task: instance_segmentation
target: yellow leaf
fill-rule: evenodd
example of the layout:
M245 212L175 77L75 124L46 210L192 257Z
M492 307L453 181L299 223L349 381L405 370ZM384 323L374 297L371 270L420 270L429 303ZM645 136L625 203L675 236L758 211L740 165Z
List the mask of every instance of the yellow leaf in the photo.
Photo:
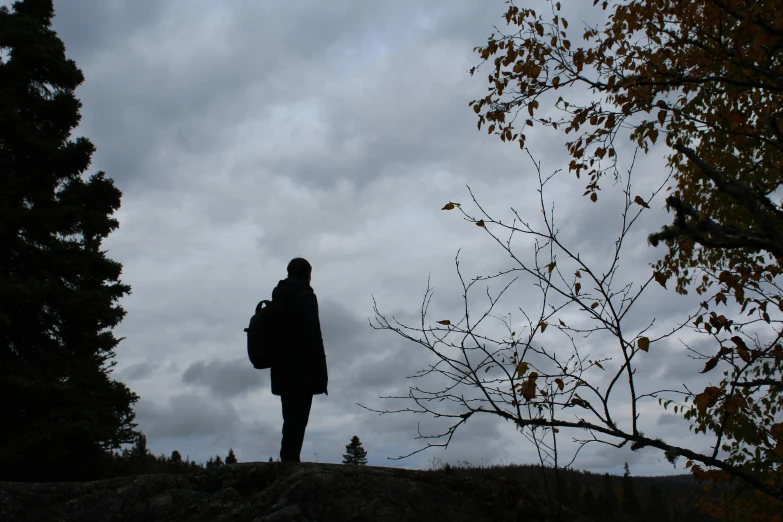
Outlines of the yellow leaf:
M437 323L443 325L447 326L451 324L449 320L443 320L441 321L437 321Z
M599 363L601 362L596 361L595 360L594 365L603 370L604 370L604 367Z
M523 361L518 364L516 369L518 377L522 377L527 371L529 367L529 363Z
M649 342L650 344L649 338L645 337L640 337L637 342L637 345L639 349L643 351L648 352L649 348Z
M550 273L552 272L556 265L556 262L553 262L547 265L548 271Z
M461 205L458 203L454 203L450 202L446 204L441 210L452 210L456 207L458 207Z

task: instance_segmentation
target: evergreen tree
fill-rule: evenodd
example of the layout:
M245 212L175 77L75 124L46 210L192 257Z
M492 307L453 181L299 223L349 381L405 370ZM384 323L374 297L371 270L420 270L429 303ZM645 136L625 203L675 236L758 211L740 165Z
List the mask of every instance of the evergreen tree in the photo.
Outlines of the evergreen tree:
M581 512L597 519L601 512L598 502L591 488L586 488L582 490L581 499Z
M353 436L350 442L346 447L346 454L343 455L343 464L350 465L367 465L367 452L363 449L362 444L358 436Z
M225 465L220 455L216 455L215 459L214 460L214 464L216 467Z
M618 502L612 483L611 476L607 473L603 474L602 487L602 495L603 516L604 520L613 520L617 518Z
M571 492L563 472L561 470L557 475L556 483L557 485L557 499L561 505L566 506L570 506L572 503Z
M228 465L236 464L238 461L233 450L233 448L230 448L225 460L225 464Z
M141 461L145 460L149 453L146 441L146 437L143 433L139 433L136 439L136 442L130 452L131 458L137 460Z
M98 478L110 459L105 451L135 441L132 406L138 398L123 384L111 379L114 351L119 342L111 331L126 314L116 302L131 289L120 282L121 264L107 258L100 244L119 224L111 215L120 207L121 193L102 171L85 177L95 147L85 138L70 139L70 133L79 123L81 106L73 92L84 78L74 62L66 58L64 45L50 26L54 13L52 0L22 0L0 8L0 217L0 408L4 423L0 435L0 480L58 480Z
M630 472L630 469L627 462L624 465L624 474L622 479L623 497L622 508L623 506L623 511L630 515L634 516L639 514L641 510L640 509L639 503L634 490L634 487Z
M174 450L171 455L170 460L170 461L176 465L178 465L182 463L182 458L180 453L176 450Z
M661 491L654 483L650 487L650 492L649 501L646 512L649 520L659 522L668 522L671 520L668 508L668 500Z

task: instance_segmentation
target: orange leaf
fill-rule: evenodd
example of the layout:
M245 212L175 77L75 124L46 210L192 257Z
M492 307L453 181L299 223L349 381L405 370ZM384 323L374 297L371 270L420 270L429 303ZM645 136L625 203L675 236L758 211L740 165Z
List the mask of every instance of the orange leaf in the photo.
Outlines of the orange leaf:
M718 357L713 357L706 362L704 369L699 373L706 373L713 369L714 369L718 362Z
M535 380L528 380L524 382L521 386L520 391L522 395L525 399L529 401L535 398L536 393L536 389Z
M643 207L648 209L650 208L648 204L639 196L638 195L634 198L634 202Z

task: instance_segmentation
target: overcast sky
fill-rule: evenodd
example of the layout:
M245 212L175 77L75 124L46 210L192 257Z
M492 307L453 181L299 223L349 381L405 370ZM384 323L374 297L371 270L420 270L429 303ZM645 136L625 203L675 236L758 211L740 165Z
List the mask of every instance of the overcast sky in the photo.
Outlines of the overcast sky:
M510 267L510 259L482 230L441 209L448 200L468 204L468 184L487 210L506 220L512 206L531 222L538 219L537 181L529 159L520 149L479 131L469 101L486 93L486 71L472 78L467 71L479 62L471 50L484 42L505 11L504 0L331 0L327 1L57 0L54 27L87 79L77 93L83 104L83 121L76 134L88 137L98 147L91 168L106 171L123 192L120 227L105 244L110 257L124 264L123 279L134 291L121 302L128 314L115 334L126 338L117 349L115 376L140 395L136 418L154 454L178 451L200 461L233 447L240 461L265 460L279 452L281 423L280 400L270 394L268 371L255 371L247 360L244 328L258 301L269 297L291 257L304 256L314 265L312 284L318 296L330 377L329 395L315 397L301 459L337 463L352 435L360 436L372 464L427 468L432 458L475 463L535 463L535 450L511 425L488 416L475 417L457 432L448 450L434 449L398 462L386 459L418 450L417 421L424 432L439 426L428 418L408 415L377 416L354 403L382 409L393 405L379 396L406 394L410 376L430 361L422 348L388 332L374 331L369 325L374 297L383 312L415 321L429 275L435 291L431 319L457 318L462 302L453 260L460 247L463 273L470 277ZM584 181L563 172L549 194L564 239L601 269L619 226L619 189L606 180L598 206L582 196ZM637 373L643 389L677 386L700 368L677 340L657 345ZM636 475L675 472L658 451L619 450L596 444L581 451L576 468L617 472L627 460ZM648 265L663 253L646 245L646 234L669 219L658 200L628 241L619 279L638 284L651 274ZM694 302L653 287L627 326L638 331L654 316L662 330ZM702 450L706 441L691 438L685 422L651 404L642 410L643 432ZM530 150L546 172L567 167L568 159L560 137L528 131ZM634 193L647 194L666 177L662 148L636 161ZM535 312L538 295L528 281L515 285L500 311L521 322L520 307ZM630 163L634 149L628 143L618 147L624 166ZM580 12L565 12L574 32L580 34ZM580 349L600 349L594 339ZM529 258L530 250L522 245L518 255Z

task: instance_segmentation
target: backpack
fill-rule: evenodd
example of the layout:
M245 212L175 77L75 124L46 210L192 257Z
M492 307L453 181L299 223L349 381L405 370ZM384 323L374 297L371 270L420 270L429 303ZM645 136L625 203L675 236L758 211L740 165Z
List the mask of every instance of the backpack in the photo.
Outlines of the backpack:
M283 361L285 357L285 345L291 341L289 328L290 324L290 315L284 306L278 302L266 300L262 300L258 304L248 326L244 330L247 334L247 350L250 361L256 369L266 369L276 365ZM303 291L296 296L293 301L297 299L307 291Z

